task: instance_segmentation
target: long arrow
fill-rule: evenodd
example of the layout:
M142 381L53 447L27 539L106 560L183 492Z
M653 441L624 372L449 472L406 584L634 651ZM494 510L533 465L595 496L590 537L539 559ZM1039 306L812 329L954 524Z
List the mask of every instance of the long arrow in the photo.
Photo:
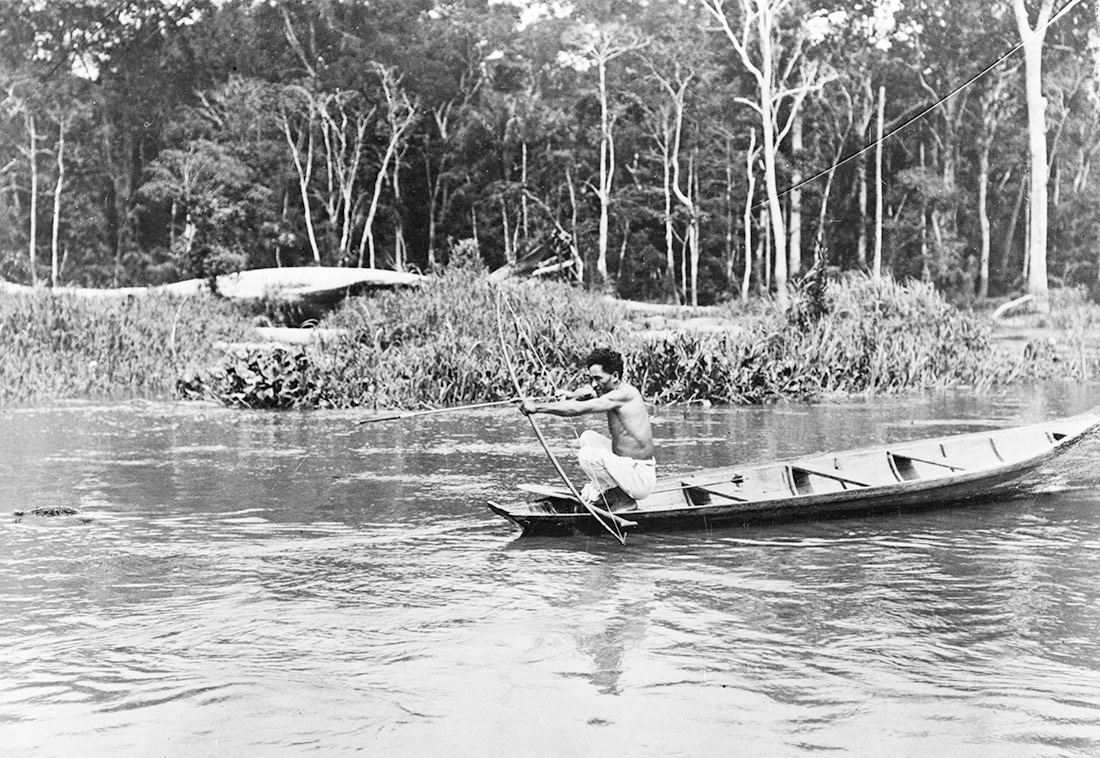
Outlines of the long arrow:
M517 403L518 397L505 400L488 402L467 405L437 408L414 411L406 411L366 418L356 422L361 425L365 424L409 418L427 415L491 407Z

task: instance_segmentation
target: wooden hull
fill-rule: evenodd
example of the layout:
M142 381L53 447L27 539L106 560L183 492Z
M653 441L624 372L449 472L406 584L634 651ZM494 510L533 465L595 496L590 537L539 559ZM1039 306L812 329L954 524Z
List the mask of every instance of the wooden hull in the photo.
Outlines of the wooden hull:
M779 461L708 470L660 481L654 494L621 516L637 523L630 531L660 531L744 526L752 524L826 519L867 514L886 514L944 506L958 506L1016 494L1039 467L1085 440L1100 437L1100 407L1077 417L1019 428L966 434L835 453L810 455ZM571 498L562 494L546 493L533 500L509 505L489 502L490 510L521 527L525 535L586 533L599 535L603 528Z

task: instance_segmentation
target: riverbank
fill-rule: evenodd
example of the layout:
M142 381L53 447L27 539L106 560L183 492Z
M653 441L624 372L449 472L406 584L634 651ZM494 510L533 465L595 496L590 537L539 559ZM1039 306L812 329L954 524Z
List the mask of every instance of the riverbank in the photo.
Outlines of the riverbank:
M558 283L511 280L497 285L477 270L457 270L429 280L414 290L351 298L312 330L292 330L300 344L273 342L288 335L258 330L254 313L212 296L176 297L162 293L110 302L47 292L0 294L0 402L7 404L54 398L174 397L213 400L235 407L292 408L415 408L500 400L514 395L508 364L501 356L497 331L497 292L507 293L503 318L515 368L527 392L540 395L577 382L576 367L593 344L612 344L626 355L631 377L654 402L760 403L825 395L888 393L967 385L979 392L1007 383L1054 378L1081 381L1100 375L1100 309L1077 293L1055 292L1050 316L1014 316L994 324L988 311L958 311L925 285L855 279L831 283L821 297L798 294L790 311L782 314L765 300L697 310L618 301Z

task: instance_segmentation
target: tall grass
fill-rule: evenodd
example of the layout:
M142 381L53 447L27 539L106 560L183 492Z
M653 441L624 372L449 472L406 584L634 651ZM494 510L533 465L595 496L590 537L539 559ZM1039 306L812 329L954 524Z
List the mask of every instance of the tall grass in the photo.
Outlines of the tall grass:
M218 358L215 340L241 340L249 325L230 304L210 297L177 298L158 294L122 299L89 298L46 292L27 294L5 294L0 297L0 403L22 403L58 397L101 398L147 396L174 397L179 378L198 371Z
M636 371L642 391L660 403L703 399L724 403L761 403L783 398L806 398L828 393L885 393L958 384L978 384L991 372L989 329L975 318L954 309L930 286L918 284L902 285L890 279L857 278L829 286L821 317L804 318L804 303L796 301L787 313L774 308L748 323L742 332L732 335L708 336L679 335L656 342L634 353Z

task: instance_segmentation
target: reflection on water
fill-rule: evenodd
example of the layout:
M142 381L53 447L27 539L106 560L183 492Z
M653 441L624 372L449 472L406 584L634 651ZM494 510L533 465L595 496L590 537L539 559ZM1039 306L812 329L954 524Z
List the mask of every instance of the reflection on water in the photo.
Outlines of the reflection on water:
M134 404L5 411L0 420L0 654L0 742L8 755L421 754L726 756L748 746L761 756L831 751L851 755L1100 755L1100 450L1093 444L1043 473L1047 493L959 510L746 529L631 536L625 547L603 538L521 540L482 506L524 481L552 483L552 474L518 413L490 411L359 426L354 414L257 414L193 405ZM1030 422L1077 412L1097 403L1099 388L1050 387L976 400L960 394L748 409L660 409L654 422L665 472ZM85 519L14 518L12 511L52 505L76 506ZM543 426L565 458L579 425L554 419Z

